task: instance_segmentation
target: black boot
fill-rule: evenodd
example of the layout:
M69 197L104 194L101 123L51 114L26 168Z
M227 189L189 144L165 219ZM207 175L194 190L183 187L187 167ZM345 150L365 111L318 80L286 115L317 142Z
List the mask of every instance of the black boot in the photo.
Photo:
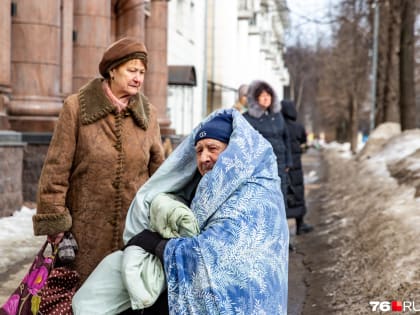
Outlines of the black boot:
M303 218L299 217L297 218L296 219L296 235L299 235L308 233L312 231L313 231L314 227L312 225L308 224L303 221Z
M289 252L293 252L297 250L296 249L295 246L291 243L289 243Z

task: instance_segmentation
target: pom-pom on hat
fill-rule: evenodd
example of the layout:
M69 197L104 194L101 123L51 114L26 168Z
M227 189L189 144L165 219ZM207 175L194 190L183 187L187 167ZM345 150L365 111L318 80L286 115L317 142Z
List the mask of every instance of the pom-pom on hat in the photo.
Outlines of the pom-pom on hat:
M227 144L228 143L233 129L232 124L233 120L231 114L224 113L216 116L211 120L202 125L195 136L194 143L195 146L199 140L209 138L218 140Z
M105 78L109 78L109 71L127 61L134 59L140 59L144 64L147 70L147 50L144 44L137 40L133 38L128 37L124 37L110 45L105 51L103 55L102 59L99 65L99 71L101 75Z

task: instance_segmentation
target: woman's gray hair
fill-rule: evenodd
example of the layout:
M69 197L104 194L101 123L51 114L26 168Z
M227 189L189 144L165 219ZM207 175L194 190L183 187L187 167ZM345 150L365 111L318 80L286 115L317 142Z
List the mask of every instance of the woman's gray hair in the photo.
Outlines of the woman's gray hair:
M247 84L243 84L239 86L238 91L238 97L239 99L244 96L247 96L248 90L248 86Z

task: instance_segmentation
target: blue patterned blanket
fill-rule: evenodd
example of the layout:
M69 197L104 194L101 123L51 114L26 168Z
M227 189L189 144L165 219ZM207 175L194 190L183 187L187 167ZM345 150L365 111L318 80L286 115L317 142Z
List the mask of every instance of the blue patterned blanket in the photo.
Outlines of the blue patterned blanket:
M212 171L202 177L197 175L197 167L195 158L194 139L198 127L183 141L145 185L139 191L130 208L127 218L124 238L125 242L143 229L149 227L148 210L151 201L159 192L172 193L186 200L198 221L201 233L196 237L170 239L164 251L164 265L167 282L170 314L242 314L246 315L259 314L287 314L288 250L289 232L283 202L275 157L271 145L256 131L250 126L238 111L229 109L216 111L204 120L205 122L222 112L233 113L233 131L228 147L221 154ZM195 192L192 183L198 182Z

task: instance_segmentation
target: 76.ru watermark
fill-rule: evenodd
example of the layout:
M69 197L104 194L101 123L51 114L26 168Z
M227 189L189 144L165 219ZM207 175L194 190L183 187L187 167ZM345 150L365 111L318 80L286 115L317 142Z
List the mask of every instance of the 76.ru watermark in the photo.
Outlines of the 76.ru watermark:
M409 312L407 311L414 312L420 312L420 304L416 304L416 302L414 301L399 301L393 300L395 301L370 301L369 303L373 312L386 312L390 311L395 312Z

